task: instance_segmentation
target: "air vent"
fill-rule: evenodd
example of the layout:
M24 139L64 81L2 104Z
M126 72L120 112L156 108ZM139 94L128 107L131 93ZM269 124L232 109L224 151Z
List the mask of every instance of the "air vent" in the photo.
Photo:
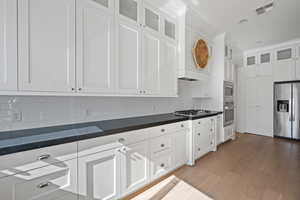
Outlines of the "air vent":
M256 9L256 11L257 15L261 15L272 10L274 7L274 2L272 2Z

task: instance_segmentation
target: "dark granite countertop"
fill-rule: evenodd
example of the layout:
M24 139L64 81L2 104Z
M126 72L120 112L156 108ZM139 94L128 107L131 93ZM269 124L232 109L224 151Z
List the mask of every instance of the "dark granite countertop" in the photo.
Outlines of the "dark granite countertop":
M102 121L82 123L65 125L49 127L29 129L13 131L0 132L0 155L4 155L35 149L82 140L115 134L118 134L122 132L131 131L146 128L188 120L193 120L217 115L222 113L220 112L213 112L208 114L204 114L196 117L190 117L176 116L172 113L155 115L137 117Z

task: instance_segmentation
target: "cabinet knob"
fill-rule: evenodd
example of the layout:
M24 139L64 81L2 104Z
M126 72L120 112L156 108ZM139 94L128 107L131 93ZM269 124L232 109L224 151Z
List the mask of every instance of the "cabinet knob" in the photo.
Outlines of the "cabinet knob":
M165 164L163 163L159 166L161 167L165 167Z
M181 124L181 127L184 128L184 126L185 125Z
M202 133L198 133L198 136L202 135L200 134Z
M45 160L46 160L50 158L52 156L48 154L44 154L46 155L42 155L38 157L38 160L42 160L40 161Z
M166 146L163 144L161 144L162 149L164 147Z
M201 151L201 148L198 148L198 151Z
M161 129L161 132L165 132L165 129Z
M82 88L77 89L80 91L82 91Z
M201 124L201 122L198 122L198 124Z
M75 91L75 88L71 88L72 91Z

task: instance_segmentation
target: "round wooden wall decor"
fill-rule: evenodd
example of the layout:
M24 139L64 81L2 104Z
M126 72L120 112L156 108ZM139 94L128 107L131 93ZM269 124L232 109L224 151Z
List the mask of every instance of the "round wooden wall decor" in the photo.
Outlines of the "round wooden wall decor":
M193 55L194 61L196 65L197 68L202 68L202 69L206 67L208 63L209 57L209 49L205 41L201 39L196 42L194 47L193 50Z

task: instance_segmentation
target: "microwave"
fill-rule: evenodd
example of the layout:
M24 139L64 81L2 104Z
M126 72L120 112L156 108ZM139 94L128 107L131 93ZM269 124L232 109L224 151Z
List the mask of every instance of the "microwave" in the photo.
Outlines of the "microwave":
M234 87L233 83L228 81L224 81L224 99L225 103L227 101L233 101L234 93Z

